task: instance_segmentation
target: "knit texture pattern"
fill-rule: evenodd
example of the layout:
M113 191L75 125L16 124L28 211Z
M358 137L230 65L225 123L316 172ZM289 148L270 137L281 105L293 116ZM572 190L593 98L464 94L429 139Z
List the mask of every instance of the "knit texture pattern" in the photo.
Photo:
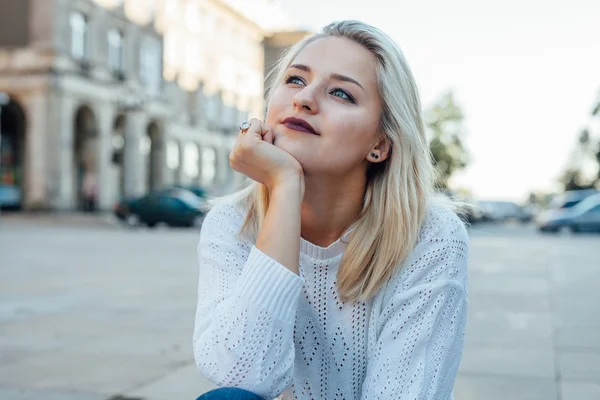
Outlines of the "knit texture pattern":
M295 274L256 248L253 243L237 237L244 218L242 211L230 204L219 204L209 212L202 226L198 248L199 270L198 300L193 341L194 355L199 372L219 386L238 387L252 391L269 400L280 396L284 399L377 399L444 400L453 398L452 392L462 353L467 316L467 275L468 235L463 223L453 212L441 206L431 206L423 224L417 245L388 283L371 301L344 304L338 297L336 277L345 246L342 238L325 249L301 239L300 275Z

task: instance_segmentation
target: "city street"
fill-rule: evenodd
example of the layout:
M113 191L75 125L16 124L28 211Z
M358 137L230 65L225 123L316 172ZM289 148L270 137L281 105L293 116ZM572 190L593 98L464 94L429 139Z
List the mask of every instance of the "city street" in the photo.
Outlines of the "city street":
M196 373L191 346L197 283L196 247L199 233L192 229L124 229L104 218L78 219L45 218L41 223L34 218L1 215L0 220L0 400L105 400L109 399L192 400L213 386ZM531 227L512 225L502 227L477 225L471 230L470 265L470 314L465 350L455 392L455 400L600 400L600 236L566 234L542 236Z

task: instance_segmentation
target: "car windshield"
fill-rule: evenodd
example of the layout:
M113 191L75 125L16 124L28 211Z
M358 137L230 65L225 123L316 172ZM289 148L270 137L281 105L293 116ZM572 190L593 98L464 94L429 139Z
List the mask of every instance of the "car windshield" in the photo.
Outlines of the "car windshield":
M598 193L598 191L591 189L585 189L583 190L568 191L554 198L550 203L550 208L571 208L575 206L588 197Z
M582 214L587 212L597 205L600 204L600 195L596 194L598 195L593 195L589 197L588 197L580 202L574 207L574 211L578 214Z

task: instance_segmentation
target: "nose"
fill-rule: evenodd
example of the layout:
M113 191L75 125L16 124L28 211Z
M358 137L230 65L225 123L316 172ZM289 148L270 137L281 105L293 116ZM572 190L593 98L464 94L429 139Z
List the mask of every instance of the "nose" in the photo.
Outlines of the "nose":
M314 114L318 112L318 102L316 101L315 94L313 89L309 87L305 87L296 93L293 99L294 107L298 110L300 110Z

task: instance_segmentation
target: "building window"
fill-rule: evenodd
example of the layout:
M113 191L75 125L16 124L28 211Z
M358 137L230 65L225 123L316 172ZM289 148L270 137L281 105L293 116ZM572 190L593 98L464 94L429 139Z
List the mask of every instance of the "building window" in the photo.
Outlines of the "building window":
M78 60L85 60L88 56L88 22L85 16L79 12L75 12L70 15L71 41L71 53L74 58Z
M140 51L140 77L142 82L147 88L149 93L154 94L159 94L161 83L161 60L160 45L152 40L148 39L143 41Z
M124 70L123 55L123 34L117 29L111 29L108 34L108 38L109 52L108 50L109 65L110 69L115 72L121 72Z

